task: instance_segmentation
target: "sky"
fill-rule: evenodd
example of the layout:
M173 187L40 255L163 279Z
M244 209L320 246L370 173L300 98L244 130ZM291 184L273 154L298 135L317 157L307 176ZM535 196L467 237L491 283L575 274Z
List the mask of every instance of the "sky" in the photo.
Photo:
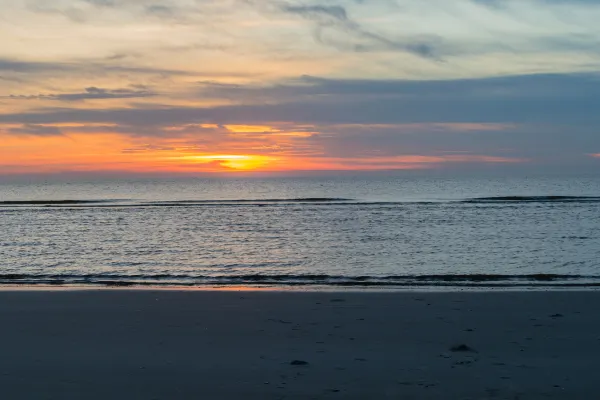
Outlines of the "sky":
M449 171L494 169L499 171L562 170L593 172L600 168L600 0L152 0L0 0L0 175L36 175L70 173L163 174L201 175L258 172L433 170Z

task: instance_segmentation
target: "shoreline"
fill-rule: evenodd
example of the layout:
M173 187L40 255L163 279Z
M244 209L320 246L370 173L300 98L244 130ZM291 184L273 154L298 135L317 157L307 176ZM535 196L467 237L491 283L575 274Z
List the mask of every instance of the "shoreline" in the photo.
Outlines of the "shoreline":
M4 291L46 291L50 292L73 291L125 291L142 292L146 291L169 292L229 292L233 291L248 292L314 293L416 293L483 293L488 292L492 293L513 292L591 292L600 291L600 284L550 285L427 285L408 285L402 286L384 285L380 286L376 285L303 285L299 284L261 285L164 285L142 284L113 285L109 284L0 284L0 293Z

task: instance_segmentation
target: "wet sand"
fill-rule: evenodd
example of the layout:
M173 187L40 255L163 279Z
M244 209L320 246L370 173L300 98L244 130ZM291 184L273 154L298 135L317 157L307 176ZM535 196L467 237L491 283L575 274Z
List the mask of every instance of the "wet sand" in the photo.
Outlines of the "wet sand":
M600 353L600 291L403 293L183 291L119 290L90 290L86 291L0 291L0 398L8 399L396 399L588 399L600 396L597 366Z

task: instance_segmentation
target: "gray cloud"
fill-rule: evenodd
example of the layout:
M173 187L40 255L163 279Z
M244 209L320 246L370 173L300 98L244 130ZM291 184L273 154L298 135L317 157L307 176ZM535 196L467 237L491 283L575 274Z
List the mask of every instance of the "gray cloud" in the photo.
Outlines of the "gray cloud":
M144 9L145 13L151 15L161 17L171 17L175 14L175 9L172 7L162 4L153 4L151 5L147 5Z
M372 154L378 157L391 157L399 155L422 154L436 155L457 154L485 154L490 156L545 160L558 163L565 157L577 157L581 159L584 154L589 153L589 149L600 148L600 141L597 136L597 129L586 126L554 126L550 124L522 124L502 129L490 130L474 128L468 132L460 129L445 129L427 125L418 127L404 126L325 126L320 129L328 134L312 137L308 139L321 147L326 154L338 157L367 157Z
M123 88L125 89L109 89L94 87L87 87L84 92L72 93L51 94L33 95L12 95L8 98L17 99L40 99L64 101L94 100L115 99L140 98L157 96L157 94L144 87L139 87L135 89Z
M115 7L117 4L115 0L84 0L85 3L88 3L95 6L102 7Z
M189 72L179 70L144 67L122 65L106 64L95 60L83 61L47 62L25 61L13 59L0 58L0 71L25 74L58 73L93 73L97 74L106 73L124 73L174 76L181 75L190 75Z
M271 102L200 108L182 107L169 107L138 109L96 109L88 110L60 109L12 114L0 114L0 122L32 123L79 122L112 122L135 125L198 123L260 123L266 121L288 121L302 123L347 123L370 124L395 123L474 122L521 123L600 123L600 81L596 75L574 74L570 75L534 75L492 78L440 81L372 80L343 80L308 77L302 78L303 85L280 84L268 87L255 87L216 85L211 87L212 95L236 93L249 99L254 95L261 96Z
M85 23L94 20L98 15L98 11L102 9L108 9L125 14L129 14L138 18L148 17L162 19L169 19L172 23L175 19L179 22L190 22L190 14L198 14L199 9L198 5L206 4L208 1L204 0L194 3L184 2L176 0L163 0L159 2L151 2L149 5L147 1L141 0L118 1L116 0L74 0L61 4L53 4L45 0L30 0L29 7L30 11L39 13L60 15L76 23Z
M62 63L38 62L24 61L16 60L12 59L0 58L0 71L16 72L25 73L45 71L51 71L62 70L70 67L66 64Z
M366 29L358 22L350 17L345 7L338 5L296 5L280 2L272 2L275 8L281 12L300 17L315 24L314 35L317 42L345 51L365 52L376 51L398 51L410 53L425 58L438 58L442 52L442 38L432 36L422 37L390 38ZM264 2L258 2L247 1L264 7Z
M48 126L32 124L25 124L20 127L6 129L6 133L14 135L39 136L59 136L64 133L58 128L53 126Z
M552 113L561 114L567 112L579 115L579 110L597 106L600 99L600 74L539 74L475 79L443 80L432 80L428 81L408 80L327 79L309 76L267 86L250 86L219 84L208 82L202 82L200 94L211 97L248 100L259 99L269 102L286 102L299 103L298 99L307 103L317 103L315 107L323 107L323 102L332 102L328 107L337 108L336 103L342 107L351 107L354 103L368 108L372 105L385 109L399 107L413 111L405 113L400 110L390 111L388 116L378 112L382 122L397 118L414 122L438 122L448 120L482 120L476 116L488 106L487 114L482 114L483 121L491 118L496 122L510 122L511 118L522 119L528 114L535 118L553 118L540 108L545 106L552 107ZM513 110L500 115L496 110ZM430 116L418 117L423 112Z
M598 6L598 0L529 0L538 3L543 3L552 5L557 4L565 4L570 5L577 4L581 4ZM510 0L471 0L472 2L488 6L497 7L503 6L510 2Z

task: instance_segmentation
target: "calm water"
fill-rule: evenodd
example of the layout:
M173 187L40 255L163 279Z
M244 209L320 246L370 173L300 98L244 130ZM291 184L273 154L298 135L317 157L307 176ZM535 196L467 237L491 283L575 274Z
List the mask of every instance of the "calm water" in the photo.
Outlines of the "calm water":
M0 185L0 283L133 283L185 285L236 284L454 285L538 284L549 285L600 283L600 178L573 179L420 179L279 179L150 181Z

